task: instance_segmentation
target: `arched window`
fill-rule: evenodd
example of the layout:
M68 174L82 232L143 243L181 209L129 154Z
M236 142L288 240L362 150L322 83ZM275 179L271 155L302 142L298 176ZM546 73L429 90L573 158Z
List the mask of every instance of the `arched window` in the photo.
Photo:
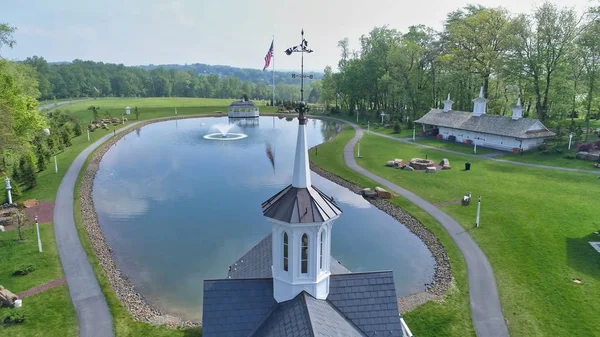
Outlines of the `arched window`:
M308 265L308 238L307 234L303 234L301 240L301 273L305 274L307 273Z
M283 237L283 267L284 271L288 271L288 236L286 232L284 232Z
M322 271L323 269L323 247L324 235L324 231L322 231L320 235L320 259L319 266Z

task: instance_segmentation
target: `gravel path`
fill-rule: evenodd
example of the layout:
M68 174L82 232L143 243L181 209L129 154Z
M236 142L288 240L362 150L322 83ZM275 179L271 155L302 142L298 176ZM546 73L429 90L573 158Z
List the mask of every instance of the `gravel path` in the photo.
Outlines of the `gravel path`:
M17 294L18 297L22 299L23 298L29 297L47 290L67 283L65 277L61 277L63 278L57 279L52 281L35 287L24 291Z
M435 218L449 233L459 249L465 260L467 266L471 312L476 332L479 337L509 337L508 331L501 308L493 270L487 258L469 234L458 222L435 206L410 191L403 188L364 169L357 164L354 157L354 147L363 135L363 129L355 124L344 121L356 129L356 134L344 148L344 159L347 166L353 170L382 185L395 193L403 196ZM400 141L393 137L385 137Z

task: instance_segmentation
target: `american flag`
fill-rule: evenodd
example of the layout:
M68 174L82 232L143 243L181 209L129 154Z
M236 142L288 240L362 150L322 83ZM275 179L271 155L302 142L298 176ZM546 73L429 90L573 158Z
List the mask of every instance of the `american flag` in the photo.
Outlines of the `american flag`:
M272 58L274 54L273 50L274 46L273 43L275 41L272 41L270 48L264 59L265 61L265 65L263 69L263 71L267 69L269 66L271 62L271 58Z

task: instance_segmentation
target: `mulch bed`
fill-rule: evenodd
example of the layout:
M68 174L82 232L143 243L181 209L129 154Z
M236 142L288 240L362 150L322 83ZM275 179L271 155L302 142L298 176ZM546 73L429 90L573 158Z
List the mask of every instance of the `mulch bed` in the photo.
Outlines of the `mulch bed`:
M45 284L43 284L16 294L19 298L24 298L29 297L47 290L61 285L66 284L66 279L67 278L63 277L62 278L54 280Z
M24 211L29 219L30 221L34 221L35 215L39 216L38 217L38 222L40 223L53 222L53 213L55 202L51 201L52 202L39 202L36 206L29 208L25 208Z

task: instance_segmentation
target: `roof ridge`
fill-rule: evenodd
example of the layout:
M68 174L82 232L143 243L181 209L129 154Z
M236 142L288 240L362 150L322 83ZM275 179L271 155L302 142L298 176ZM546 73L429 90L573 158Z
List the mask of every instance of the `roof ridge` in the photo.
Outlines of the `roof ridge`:
M280 305L280 303L276 303L265 315L256 325L252 331L248 334L248 337L253 337L255 333L259 332L258 331L267 320L276 310Z
M337 307L334 303L328 300L325 300L333 309L335 311L343 318L352 326L358 331L365 336L367 336L367 334L350 319L340 310Z
M307 292L306 291L302 291L301 293L302 297L303 309L308 318L308 320L309 330L312 336L313 337L315 337L316 336L314 328L312 324L312 320L311 317L310 312L308 309L307 296L309 296Z

